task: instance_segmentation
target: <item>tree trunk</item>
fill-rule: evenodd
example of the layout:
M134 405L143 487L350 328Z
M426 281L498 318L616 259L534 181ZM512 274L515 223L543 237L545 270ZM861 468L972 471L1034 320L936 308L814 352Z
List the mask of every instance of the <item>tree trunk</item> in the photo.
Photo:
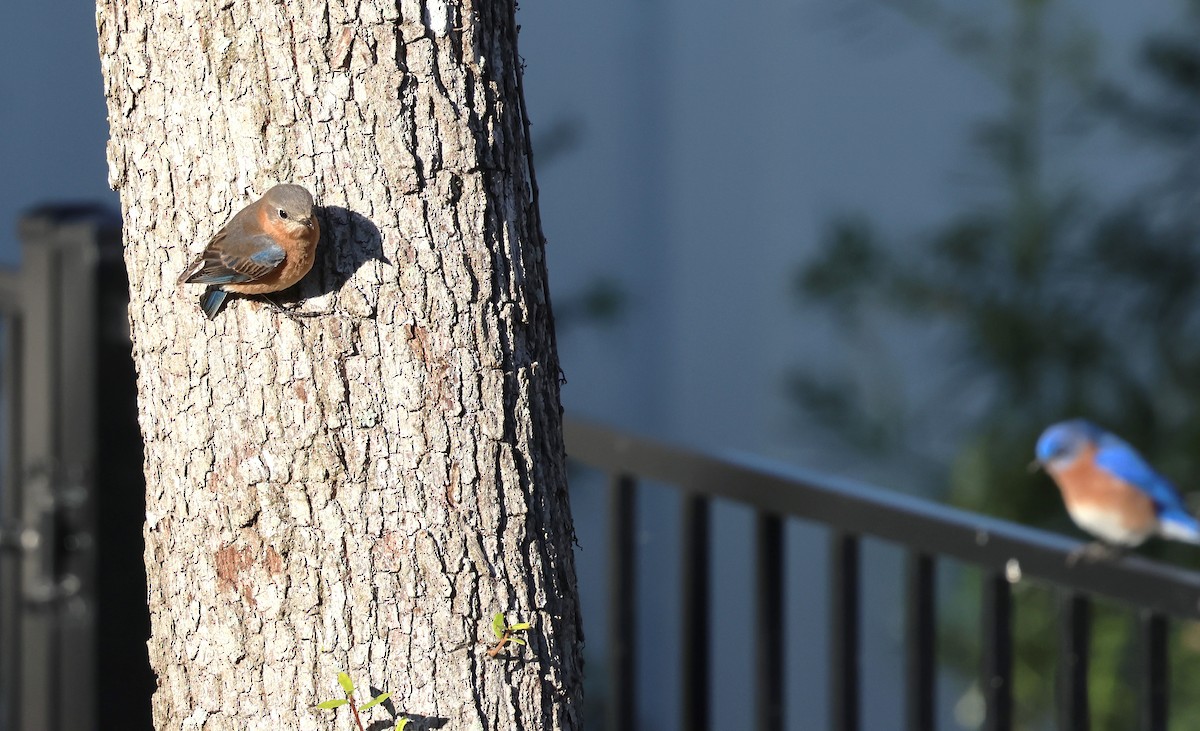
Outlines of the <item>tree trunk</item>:
M336 673L345 669L358 686L358 703L383 690L393 692L390 702L365 713L364 724L389 718L388 708L417 722L408 729L574 729L580 727L581 641L560 423L559 376L517 53L513 3L500 0L196 1L100 0L98 28L110 123L110 183L121 193L147 485L146 555L152 628L150 658L159 681L153 711L159 729L353 729L350 709L318 710L313 704L341 696ZM175 284L176 276L232 214L276 182L300 183L315 193L323 232L315 267L290 298L316 317L294 318L252 299L235 299L210 323L195 304L202 287ZM509 623L531 621L527 648L511 644L492 659L492 615L502 612Z

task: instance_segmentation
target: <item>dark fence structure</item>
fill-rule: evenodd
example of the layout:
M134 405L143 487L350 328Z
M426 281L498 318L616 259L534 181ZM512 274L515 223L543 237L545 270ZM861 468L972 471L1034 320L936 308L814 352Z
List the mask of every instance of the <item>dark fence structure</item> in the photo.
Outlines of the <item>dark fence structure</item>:
M1200 619L1200 574L1134 557L1103 563L1068 563L1069 554L1078 544L1065 537L914 498L798 470L758 464L744 458L712 456L569 418L564 429L569 458L610 475L608 547L610 638L606 719L609 731L635 728L635 527L634 497L640 480L668 484L684 492L681 541L682 615L679 619L682 675L680 727L692 731L712 729L709 700L712 696L710 561L711 502L721 498L755 509L755 729L769 731L783 729L784 682L784 608L783 521L798 518L823 524L832 531L829 559L829 719L833 731L854 731L860 727L860 541L868 535L899 545L907 551L904 678L906 706L902 728L912 731L935 729L935 575L939 559L956 559L983 570L980 685L986 702L985 730L1000 731L1013 727L1013 668L1012 583L1029 579L1049 585L1059 594L1061 611L1057 693L1058 728L1089 729L1088 667L1093 599L1115 600L1137 610L1140 630L1140 730L1164 731L1168 720L1168 622L1173 618Z
M95 205L51 205L31 210L20 220L21 268L0 271L0 680L0 731L78 731L150 728L150 698L154 685L145 643L149 633L141 529L144 518L144 483L141 466L141 439L136 420L136 391L126 314L128 294L121 249L121 224L118 212Z

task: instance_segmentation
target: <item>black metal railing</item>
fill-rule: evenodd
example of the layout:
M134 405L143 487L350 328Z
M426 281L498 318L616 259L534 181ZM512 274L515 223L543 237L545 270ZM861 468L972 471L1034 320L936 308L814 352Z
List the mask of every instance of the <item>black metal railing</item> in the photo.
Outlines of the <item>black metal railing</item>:
M713 499L730 500L756 509L755 729L773 731L783 727L784 685L784 603L783 520L796 517L830 527L829 725L838 731L854 731L860 724L860 542L867 535L900 545L907 551L905 639L905 729L927 731L935 727L936 570L939 559L957 559L982 570L980 684L986 705L985 729L996 731L1012 728L1013 683L1012 583L1030 578L1053 587L1061 599L1060 657L1055 695L1060 729L1088 728L1088 650L1093 599L1116 600L1139 612L1141 689L1139 729L1165 731L1168 717L1168 618L1200 618L1200 574L1132 556L1117 562L1068 564L1068 554L1079 545L1065 537L904 495L743 457L712 456L569 418L564 428L569 458L610 475L609 583L611 638L606 719L609 730L635 728L635 494L639 480L668 484L684 492L681 540L683 611L680 621L682 657L681 727L690 731L710 729L711 613L709 604L710 506Z

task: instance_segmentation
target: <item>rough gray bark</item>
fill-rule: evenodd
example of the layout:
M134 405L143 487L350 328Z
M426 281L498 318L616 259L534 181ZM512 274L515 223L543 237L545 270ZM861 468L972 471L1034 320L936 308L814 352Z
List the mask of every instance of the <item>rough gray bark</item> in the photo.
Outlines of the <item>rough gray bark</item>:
M418 729L572 729L580 727L581 643L560 427L557 362L521 90L513 3L502 0L396 0L249 2L99 0L98 27L111 130L110 177L122 200L147 487L146 554L152 622L150 658L160 681L153 712L158 729L351 729L348 710L315 711L313 703L338 696L336 672L345 669L360 684L391 691L399 714L446 720L415 725ZM323 231L315 269L299 287L300 308L321 316L296 321L252 300L235 300L211 323L196 307L197 287L175 285L176 276L229 216L276 181L303 184L317 196ZM495 612L534 625L515 661L486 657Z

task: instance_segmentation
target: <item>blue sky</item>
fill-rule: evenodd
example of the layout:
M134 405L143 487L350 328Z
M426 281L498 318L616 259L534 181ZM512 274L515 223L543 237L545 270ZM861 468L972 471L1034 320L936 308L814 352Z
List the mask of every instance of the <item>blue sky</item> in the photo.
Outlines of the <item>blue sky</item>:
M107 123L97 46L93 3L82 0L49 0L45 2L10 2L0 12L0 63L7 72L0 77L0 169L6 173L0 180L0 261L13 262L18 257L15 229L20 212L35 205L51 201L98 201L118 206L118 196L108 188L105 155Z

